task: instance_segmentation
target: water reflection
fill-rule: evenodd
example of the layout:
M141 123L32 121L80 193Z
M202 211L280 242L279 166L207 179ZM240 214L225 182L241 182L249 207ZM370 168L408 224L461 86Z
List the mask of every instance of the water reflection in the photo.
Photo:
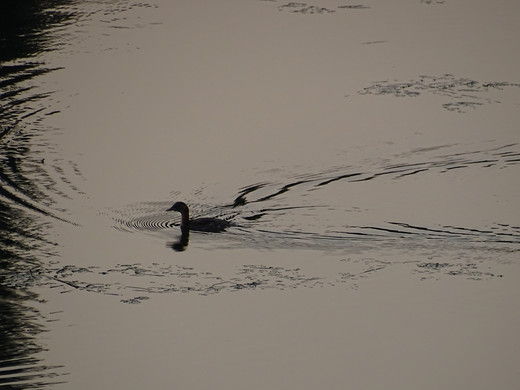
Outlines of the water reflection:
M38 340L39 336L45 329L41 324L41 315L34 309L27 305L27 301L34 301L38 296L25 290L10 288L0 283L0 368L0 387L4 388L15 389L44 388L60 383L64 383L60 366L47 366L37 355L44 351Z
M189 241L189 230L183 229L181 235L178 240L178 241L167 244L175 251L180 252L185 251L188 245Z
M404 272L417 276L420 280L439 279L446 277L478 281L502 278L502 274L490 271L489 263L484 257L489 248L479 252L477 248L459 248L455 260L451 254L444 256L438 246L427 249L422 245L419 249L425 254L428 253L429 261L409 257L407 251L391 253L389 251L383 259L379 253L364 252L364 256L346 256L337 261L324 263L319 257L314 260L322 266L314 267L307 267L302 263L295 264L282 261L276 264L247 263L231 268L223 266L213 267L209 264L180 265L172 261L164 262L135 262L128 264L119 264L107 267L91 266L80 267L68 265L47 271L56 282L56 287L60 287L65 291L75 290L118 297L122 303L136 304L151 298L156 294L185 294L210 295L241 290L277 290L308 289L324 287L337 287L348 290L357 289L362 280L381 274L393 267L399 267ZM500 257L512 259L516 254L506 249L497 249L495 254ZM483 258L475 259L476 253L482 253Z
M327 14L336 12L335 10L324 7L313 5L309 5L305 3L291 2L286 4L280 5L278 8L279 11L287 11L295 13L306 14Z
M485 104L500 103L499 101L486 97L486 95L491 95L491 92L503 91L509 88L519 88L520 84L511 82L480 82L469 78L457 77L451 74L447 74L439 76L433 76L421 75L416 79L403 82L395 81L383 81L375 82L370 86L358 92L361 95L388 95L396 97L417 97L423 94L428 94L439 95L452 101L442 104L443 108L449 111L463 113L470 109L474 109Z
M49 227L48 223L43 223L36 219L18 206L13 206L2 200L0 204L0 343L0 385L15 389L38 388L62 382L57 377L63 375L59 367L45 365L37 355L45 350L38 341L41 333L45 331L42 316L28 304L38 299L37 295L30 292L30 288L36 284L41 284L46 278L45 266L42 261L45 257L53 255L54 242L49 241L42 233ZM38 258L34 253L39 253Z
M41 283L44 273L43 259L52 255L54 243L47 239L43 233L48 229L48 223L42 222L37 215L61 218L49 208L54 202L49 195L54 187L54 181L46 170L46 163L42 155L34 151L35 138L41 135L42 130L38 125L41 116L55 113L43 102L51 96L51 91L36 88L37 79L57 69L48 66L37 58L43 52L56 49L58 42L53 38L52 30L73 21L74 15L59 8L71 1L21 1L17 2L3 2L0 8L2 19L0 26L0 150L0 379L0 386L13 389L44 388L63 382L60 367L45 365L38 355L45 351L38 338L45 329L42 316L29 304L39 298L29 290L36 283Z
M0 25L0 61L5 62L20 59L33 57L44 51L56 49L57 42L51 34L53 27L62 27L67 24L75 22L75 14L60 7L72 4L74 1L66 0L52 0L43 2L36 0L25 0L27 1L3 2L1 6L2 22Z
M72 2L68 1L50 1L44 3L37 1L13 2L2 5L2 15L5 22L0 28L0 52L2 63L0 70L0 86L3 92L0 97L2 103L0 110L0 224L2 232L1 238L2 248L2 273L4 278L13 271L19 280L24 274L24 267L32 268L38 266L39 262L29 256L31 250L40 250L54 244L46 240L41 232L44 224L35 217L33 212L63 220L50 208L54 202L50 196L55 188L54 181L46 170L47 163L40 153L34 150L35 139L44 131L38 125L38 119L40 115L53 113L42 102L50 96L51 91L42 91L35 87L36 78L57 69L46 67L44 63L32 59L44 51L53 49L53 40L50 32L54 27L62 25L73 19L73 14L55 8ZM22 286L28 285L22 281Z
M58 195L55 181L52 177L48 161L46 162L42 151L35 150L35 139L40 139L45 130L40 125L41 117L56 114L56 110L45 104L53 92L36 87L39 78L60 68L47 66L43 61L38 60L38 56L45 51L55 50L59 44L54 33L55 29L73 21L74 13L64 10L63 6L72 3L71 1L51 1L43 3L38 1L25 1L23 2L11 2L2 6L2 14L4 22L0 28L0 59L2 63L0 70L1 105L0 112L0 197L24 208L49 216L60 218L50 207L55 203L52 198L54 194Z

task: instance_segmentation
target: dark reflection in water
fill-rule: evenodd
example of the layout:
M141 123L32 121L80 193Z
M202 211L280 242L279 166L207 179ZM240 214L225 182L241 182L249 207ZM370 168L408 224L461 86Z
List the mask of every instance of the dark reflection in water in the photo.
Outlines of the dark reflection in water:
M119 297L122 303L136 304L149 299L156 294L172 294L176 293L204 295L210 295L241 290L286 290L306 288L337 287L348 289L357 289L361 281L385 271L392 267L398 266L423 280L449 277L478 281L502 278L503 274L492 272L487 261L474 259L475 251L460 251L456 259L439 257L440 261L434 261L437 250L431 252L431 260L426 262L416 259L409 259L398 253L383 259L378 255L374 257L367 254L361 257L344 257L331 266L335 270L306 269L300 265L282 263L274 265L244 263L230 270L221 267L216 271L200 265L189 266L176 264L172 262L152 263L146 261L127 264L119 264L105 268L94 266L79 267L71 265L61 267L51 270L58 285L66 291L71 289ZM496 251L499 256L511 256L507 251Z
M172 249L178 252L180 252L185 251L189 243L189 230L182 230L182 231L181 235L177 241L168 244Z
M467 78L457 77L451 74L446 74L439 76L433 76L421 75L416 79L403 82L394 80L390 81L378 81L358 92L360 95L388 95L396 97L417 97L423 94L428 94L439 95L452 101L442 104L442 107L447 110L460 113L464 113L469 109L474 109L486 104L499 103L501 102L488 97L487 96L492 92L502 91L509 88L519 88L520 84L511 82L481 82Z
M40 333L44 332L45 328L42 324L44 320L38 311L31 307L31 303L38 300L38 296L29 291L30 287L41 282L44 268L40 260L30 254L41 250L42 256L51 255L53 245L40 233L45 230L45 225L36 221L21 209L12 207L4 202L0 202L0 357L0 387L14 389L42 388L63 382L63 374L61 367L46 365L38 355L45 350L38 341Z
M36 137L44 130L38 126L38 118L42 115L48 115L53 113L52 109L47 108L43 103L52 92L39 90L36 86L37 78L55 69L46 67L44 63L37 61L38 55L44 51L53 50L55 42L52 38L51 30L74 20L74 14L57 9L72 1L21 1L19 2L2 2L0 14L2 19L0 26L0 91L0 203L1 253L2 257L1 270L4 276L12 272L19 276L27 274L22 271L24 267L32 268L38 266L38 262L29 256L30 250L37 250L44 254L48 251L41 248L54 244L47 241L41 233L43 226L42 222L36 219L33 212L62 219L50 208L54 203L50 195L54 187L53 182L45 168L46 164L44 160L32 147Z
M0 196L4 199L47 216L59 217L48 208L54 203L46 190L56 187L48 172L44 157L33 150L34 139L44 131L39 125L40 118L45 115L51 115L57 112L44 103L53 92L36 87L38 78L47 73L57 70L38 60L38 56L43 52L56 49L58 44L52 30L74 21L74 14L58 8L70 3L70 1L21 1L19 2L3 2L1 7L2 21L0 31L0 58L2 62L0 70L0 154Z
M60 8L72 1L27 1L2 1L0 7L0 325L0 387L14 389L45 388L63 382L63 373L60 367L45 365L39 356L46 349L39 343L40 334L45 331L44 319L30 304L39 298L30 291L31 286L40 282L44 273L42 260L51 255L54 244L45 237L44 233L48 226L38 216L50 216L61 219L51 208L53 201L49 195L53 188L53 181L47 173L44 159L33 150L34 139L43 131L37 124L43 115L51 115L55 112L44 103L51 95L51 91L43 91L36 86L38 78L57 69L48 66L37 58L42 52L55 50L59 43L53 37L52 30L74 21L74 15Z
M358 10L369 9L370 7L362 4L346 5L340 5L336 7L332 8L323 7L318 5L300 2L289 2L277 6L278 11L283 12L281 11L305 15L309 14L311 15L316 14L320 15L329 14L333 14L337 12L337 10ZM260 0L263 1L276 1L274 0Z
M0 61L5 62L13 60L33 57L42 52L42 51L53 50L58 43L50 34L52 28L74 22L74 14L58 7L73 3L73 1L67 0L49 0L45 1L33 0L26 0L22 1L3 1L0 6L1 21L0 26Z
M279 11L283 11L287 10L294 13L309 14L327 14L336 12L335 10L327 8L314 5L309 5L305 3L291 2L286 4L280 5L278 8Z
M47 365L36 356L45 350L38 342L38 335L46 330L41 324L42 320L41 315L34 309L26 305L27 301L36 300L37 296L26 291L7 287L0 282L0 387L7 389L20 389L45 388L63 382L63 375L60 371L62 367Z

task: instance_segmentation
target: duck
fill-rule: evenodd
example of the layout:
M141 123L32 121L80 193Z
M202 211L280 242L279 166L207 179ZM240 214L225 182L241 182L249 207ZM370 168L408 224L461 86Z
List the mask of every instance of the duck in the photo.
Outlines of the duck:
M216 218L199 218L189 219L189 209L187 205L183 202L178 201L174 203L167 211L175 211L181 213L181 222L180 227L182 232L195 231L208 232L212 232L217 233L223 231L232 224L228 221Z

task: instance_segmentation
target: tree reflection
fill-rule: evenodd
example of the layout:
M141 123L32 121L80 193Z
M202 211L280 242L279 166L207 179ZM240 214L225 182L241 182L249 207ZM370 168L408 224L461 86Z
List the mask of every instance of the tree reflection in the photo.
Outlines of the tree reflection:
M58 44L53 33L54 28L74 21L74 15L60 7L73 3L69 1L52 1L25 0L23 1L0 1L0 387L15 389L41 388L60 383L54 379L58 374L55 367L45 365L38 355L45 349L39 343L39 336L44 330L40 313L30 305L38 298L30 289L43 273L42 256L51 253L52 244L44 237L47 225L34 212L50 216L42 205L48 205L50 201L32 177L38 177L43 170L34 163L35 156L31 152L32 138L42 130L34 126L26 130L23 125L27 123L29 117L34 121L42 114L41 102L48 98L49 92L38 92L35 83L39 76L50 71L38 57L42 52L54 50Z
M49 366L36 356L44 350L36 338L44 329L40 322L41 318L39 312L25 303L36 299L37 295L23 290L6 287L0 282L0 387L4 388L15 389L42 388L64 382L50 378L56 377L58 366Z
M71 0L50 0L46 1L34 0L26 0L22 1L1 1L0 6L0 61L3 62L33 57L43 51L53 49L52 45L56 43L50 33L53 27L58 26L74 21L74 13L58 9L61 6L72 4Z

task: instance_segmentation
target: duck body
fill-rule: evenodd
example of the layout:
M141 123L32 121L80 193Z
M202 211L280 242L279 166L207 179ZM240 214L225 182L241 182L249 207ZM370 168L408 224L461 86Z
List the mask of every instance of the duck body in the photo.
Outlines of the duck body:
M171 207L166 211L175 211L181 213L181 223L180 227L183 232L191 231L214 232L221 232L231 225L229 221L224 220L215 218L196 218L190 220L189 215L189 209L187 205L183 202L177 202Z
M189 230L208 232L223 232L226 228L230 226L230 223L227 221L214 218L198 218L190 221L188 226Z

